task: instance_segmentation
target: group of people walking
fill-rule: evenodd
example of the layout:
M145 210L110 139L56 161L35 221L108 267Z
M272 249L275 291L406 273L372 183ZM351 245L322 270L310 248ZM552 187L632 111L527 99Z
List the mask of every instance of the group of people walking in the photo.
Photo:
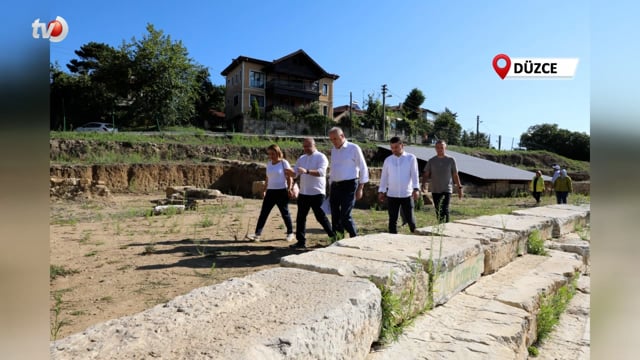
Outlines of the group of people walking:
M351 237L357 236L358 232L352 213L355 203L363 197L364 186L369 180L369 171L362 150L358 145L347 140L341 128L333 126L328 133L330 142L332 143L328 198L331 220L327 216L323 206L326 198L328 158L317 149L314 139L310 137L303 139L303 153L293 166L284 158L281 150L275 143L267 149L269 159L266 171L267 176L263 203L254 233L248 236L249 240L259 241L268 217L274 206L278 207L284 221L287 233L286 240L290 242L296 241L290 248L301 249L306 248L306 221L309 211L313 211L315 218L330 238L337 239L343 238L346 232ZM385 159L382 169L378 195L379 201L387 200L389 219L388 229L390 233L397 233L397 222L401 210L411 232L415 232L416 226L414 208L421 192L416 156L405 151L401 138L394 137L389 140L392 154ZM455 159L445 154L446 143L440 139L436 145L436 156L429 160L424 170L422 188L427 180L431 180L431 190L438 220L442 222L449 222L449 203L453 186L456 186L458 195L462 198L462 189ZM297 200L296 230L294 234L290 211L288 207L289 200L295 196L294 182L297 178L299 182L299 192Z
M566 204L567 202L568 194L573 191L572 179L567 174L566 169L562 169L559 165L555 164L552 166L553 174L551 181L551 189L554 189L557 204ZM530 183L529 188L536 202L536 205L539 205L541 201L541 196L545 189L544 179L542 177L542 173L539 169Z

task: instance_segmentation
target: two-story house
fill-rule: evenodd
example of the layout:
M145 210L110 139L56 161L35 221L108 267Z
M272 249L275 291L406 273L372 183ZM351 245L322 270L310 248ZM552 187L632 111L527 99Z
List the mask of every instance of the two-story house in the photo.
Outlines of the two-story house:
M235 58L221 73L226 79L225 114L228 123L233 123L236 129L242 131L244 127L244 123L250 114L252 103L256 100L262 113L267 114L275 107L283 108L291 111L297 107L315 102L319 103L319 113L333 119L333 83L339 76L327 72L301 49L276 60L268 61L242 56Z

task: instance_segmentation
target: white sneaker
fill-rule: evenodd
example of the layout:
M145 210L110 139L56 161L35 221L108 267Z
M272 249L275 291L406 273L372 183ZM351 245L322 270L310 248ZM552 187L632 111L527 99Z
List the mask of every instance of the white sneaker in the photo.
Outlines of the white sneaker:
M295 241L295 237L294 233L289 233L291 234L287 234L286 239L287 242L291 242Z
M260 242L262 236L254 234L249 234L251 235L247 235L247 238L255 242Z

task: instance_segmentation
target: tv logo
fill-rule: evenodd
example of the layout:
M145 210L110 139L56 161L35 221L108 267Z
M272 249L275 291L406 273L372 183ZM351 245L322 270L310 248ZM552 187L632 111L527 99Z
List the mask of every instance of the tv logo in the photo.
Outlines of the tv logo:
M32 24L32 35L34 39L38 39L41 37L45 39L49 39L50 42L59 42L65 39L68 33L69 29L66 20L60 16L57 16L55 20L53 20L46 24L41 22L38 17Z

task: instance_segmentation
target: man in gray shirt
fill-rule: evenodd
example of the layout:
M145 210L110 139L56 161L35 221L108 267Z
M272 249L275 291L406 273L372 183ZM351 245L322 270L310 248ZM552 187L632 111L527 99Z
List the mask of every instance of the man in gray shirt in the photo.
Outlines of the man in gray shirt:
M452 181L455 185L460 199L462 199L462 188L455 159L445 154L446 144L445 140L438 140L435 145L437 155L429 159L424 169L422 184L424 188L426 182L431 179L429 189L432 194L433 201L437 218L439 223L449 222L450 218L449 213L449 206L452 189Z

